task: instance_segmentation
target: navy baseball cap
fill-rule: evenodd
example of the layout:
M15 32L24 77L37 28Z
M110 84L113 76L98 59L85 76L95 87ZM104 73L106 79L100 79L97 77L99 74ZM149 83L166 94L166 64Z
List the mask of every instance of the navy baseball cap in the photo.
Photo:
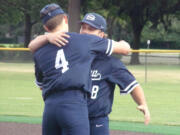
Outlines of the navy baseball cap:
M85 23L88 24L93 27L97 29L99 29L103 31L107 30L106 29L106 22L105 18L100 15L96 13L87 13L81 22L81 23Z
M44 24L50 19L55 16L59 14L65 14L65 13L60 6L54 3L50 4L49 4L45 6L45 7L41 9L40 13L40 17L42 21L43 25Z

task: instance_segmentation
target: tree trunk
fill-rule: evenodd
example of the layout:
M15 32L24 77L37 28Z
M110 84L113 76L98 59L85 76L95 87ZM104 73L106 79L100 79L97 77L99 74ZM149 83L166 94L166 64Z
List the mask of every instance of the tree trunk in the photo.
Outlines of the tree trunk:
M31 31L32 27L31 20L31 16L29 14L25 14L25 28L24 35L25 33L24 42L24 47L27 47L31 39Z
M80 1L82 0L69 0L68 7L69 22L69 32L78 32L79 34L80 28L80 22L79 24L80 20L80 3L81 5Z
M138 32L134 31L133 34L134 38L133 39L132 49L139 50L140 40L140 32ZM131 58L130 64L134 65L139 64L140 64L139 57L139 53L132 53Z
M131 49L139 50L140 46L140 42L141 34L144 24L143 22L139 21L140 20L142 19L140 17L138 21L138 19L136 16L132 16L131 19L132 26L133 28L132 27L133 31L133 43L131 47L133 48ZM139 53L132 53L131 58L130 64L135 65L140 64L139 57Z
M108 15L107 20L107 28L108 38L112 39L113 32L113 28L114 24L116 18L111 16L112 15Z

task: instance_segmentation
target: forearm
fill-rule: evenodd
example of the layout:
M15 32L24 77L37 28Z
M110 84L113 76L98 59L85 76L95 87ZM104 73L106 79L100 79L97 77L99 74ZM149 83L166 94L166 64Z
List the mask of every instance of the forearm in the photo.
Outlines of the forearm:
M69 41L65 38L70 38L70 36L63 32L57 32L53 33L46 33L48 34L38 36L36 39L32 40L28 46L32 52L34 52L41 47L49 42L50 43L59 47L65 46L68 42Z
M146 100L145 97L143 90L139 84L131 93L131 95L135 102L139 105L143 105L147 106Z
M144 121L145 125L149 124L150 120L150 114L145 98L144 93L141 87L142 86L137 86L131 93L131 95L134 100L138 105L137 109L141 111L142 112L143 112L145 120Z
M130 43L125 42L127 41L122 40L118 42L117 41L113 41L113 53L118 54L128 55L130 53L131 49L130 45L128 44Z
M42 47L43 45L48 43L48 40L46 35L41 35L35 38L35 39L30 42L28 46L31 52L35 52L38 48Z

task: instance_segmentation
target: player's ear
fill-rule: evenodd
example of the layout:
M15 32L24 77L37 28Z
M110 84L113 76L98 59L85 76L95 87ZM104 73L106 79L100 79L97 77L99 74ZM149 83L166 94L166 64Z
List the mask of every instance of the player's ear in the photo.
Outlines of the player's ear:
M68 24L68 17L65 15L64 14L65 23Z
M44 24L43 27L47 32L51 32L50 31Z
M105 32L103 38L108 38L108 36Z
M103 38L104 38L104 34L105 34L102 30L99 34L100 37Z

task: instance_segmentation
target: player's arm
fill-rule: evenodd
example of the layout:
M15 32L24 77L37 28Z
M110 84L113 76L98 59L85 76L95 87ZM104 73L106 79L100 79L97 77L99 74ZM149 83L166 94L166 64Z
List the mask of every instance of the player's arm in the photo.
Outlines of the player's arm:
M34 40L32 40L28 46L31 52L34 52L41 47L49 42L52 44L54 44L60 47L66 45L68 42L69 41L65 38L69 38L70 36L63 32L57 32L55 33L48 33L44 35L37 36Z
M138 109L144 113L145 118L144 123L147 124L149 123L150 119L150 114L146 101L143 90L140 85L136 80L134 76L130 73L123 63L115 58L111 58L111 69L112 71L110 75L109 76L110 81L113 83L118 84L118 85L120 88L120 93L122 94L126 94L130 93L132 97L134 100L138 105L137 109Z
M38 65L35 58L34 59L35 63L34 67L35 71L35 79L36 77L35 83L40 89L41 90L42 90L43 82L43 74Z
M150 118L150 114L146 101L145 96L143 90L139 84L138 87L137 85L131 93L131 95L134 100L138 105L137 109L143 112L145 120L144 121L144 122L146 125L149 124Z
M91 47L91 50L96 53L100 53L105 54L109 56L113 53L114 54L120 54L127 55L131 50L129 43L123 40L119 41L120 42L109 39L94 37L93 43ZM92 36L91 38L93 38Z
M123 40L122 40L118 42L116 41L111 42L113 43L113 49L112 53L119 54L128 55L130 53L131 49L131 48L128 42L127 42Z

